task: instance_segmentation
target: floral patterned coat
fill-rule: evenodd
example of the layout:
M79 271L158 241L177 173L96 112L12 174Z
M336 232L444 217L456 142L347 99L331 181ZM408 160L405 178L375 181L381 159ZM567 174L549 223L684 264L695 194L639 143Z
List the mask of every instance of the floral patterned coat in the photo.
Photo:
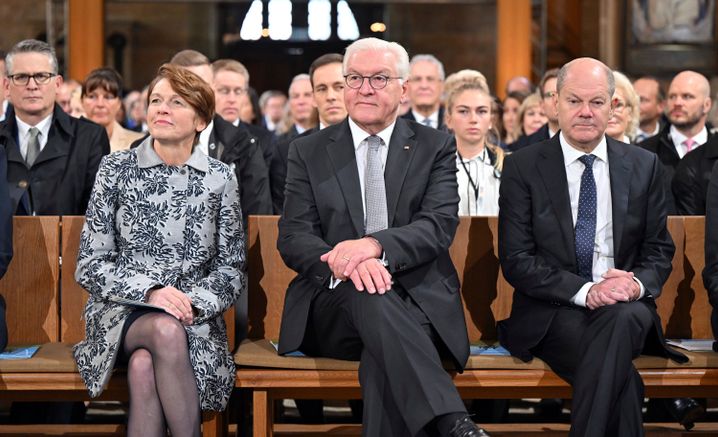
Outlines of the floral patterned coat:
M114 153L103 158L92 193L81 238L76 279L91 295L85 309L86 339L74 347L74 354L80 374L92 397L100 395L109 380L117 358L123 324L134 307L114 302L114 297L143 302L147 291L156 286L172 286L188 295L197 311L193 325L186 327L190 356L203 410L224 410L234 385L235 366L227 344L226 327L222 315L246 288L246 278L244 273L245 250L237 181L229 167L196 149L183 166L167 166L154 151L149 136L138 148Z

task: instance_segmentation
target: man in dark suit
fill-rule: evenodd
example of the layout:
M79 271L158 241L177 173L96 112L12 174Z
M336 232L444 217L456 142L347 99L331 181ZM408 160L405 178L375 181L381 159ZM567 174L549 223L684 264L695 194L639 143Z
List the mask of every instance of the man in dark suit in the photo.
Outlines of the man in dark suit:
M499 233L499 257L505 277L515 288L511 316L498 324L501 343L515 356L526 361L537 355L573 387L572 436L642 436L643 383L631 360L643 351L684 361L685 357L666 348L655 303L670 272L674 247L666 226L666 198L661 186L661 166L656 156L607 137L605 131L610 114L615 85L611 70L599 61L583 57L566 64L559 72L557 83L557 105L560 135L508 156L504 164L500 194Z
M640 100L639 110L640 114L639 125L635 139L636 144L640 143L653 136L657 135L663 127L665 123L664 119L665 91L656 77L644 76L637 79L633 82L634 89L639 96Z
M707 143L685 155L678 164L672 182L672 192L676 207L676 214L681 215L705 215L708 189L711 174L715 164L718 160L718 136L712 136Z
M26 215L84 215L101 158L110 152L109 142L105 129L83 118L78 120L67 115L55 102L55 95L62 82L62 77L58 75L57 62L54 50L46 43L34 40L25 40L16 44L6 57L7 75L4 79L4 89L13 105L5 121L0 124L0 144L4 147L8 166L7 176L14 213Z
M509 150L513 152L517 151L529 145L541 142L553 137L559 131L558 119L556 111L556 88L558 69L553 68L546 71L542 77L539 87L539 91L541 99L541 105L549 121L531 135L523 135L517 139L514 143L508 145Z
M669 87L667 102L667 116L670 123L663 128L658 134L642 142L640 146L656 154L665 169L663 182L668 200L668 215L677 214L676 199L673 198L671 187L675 172L681 159L688 153L706 143L713 136L706 126L706 119L711 107L710 84L703 74L691 71L683 71L675 76Z
M446 131L444 116L444 108L441 104L441 99L444 87L445 73L443 65L435 56L428 54L419 54L412 58L410 64L410 74L407 85L408 96L411 103L411 109L402 117L409 120L416 121L427 126Z
M211 65L204 55L193 50L183 50L173 57L171 63L181 66L195 73L212 86L215 96L216 111L212 121L201 134L197 145L204 153L233 167L240 185L240 194L243 220L246 227L248 214L271 214L272 211L268 169L262 149L261 142L246 129L233 126L230 120L234 118L238 119L241 108L236 106L248 83L248 73L245 67L237 61L228 59L220 60Z
M309 75L313 91L313 105L317 109L320 127L307 130L301 135L309 135L319 130L338 123L344 120L347 114L343 99L344 81L342 74L342 65L343 55L335 53L331 53L320 56L312 63L309 70ZM272 191L272 200L275 214L281 215L284 202L284 192L287 170L287 161L289 146L294 137L277 141L270 169L270 175Z
M486 436L471 420L450 378L442 366L442 355L461 371L468 357L469 347L455 269L447 252L458 223L455 143L449 135L396 117L409 69L407 52L399 45L369 37L355 42L347 48L344 60L345 83L344 100L350 118L345 121L290 143L285 206L279 225L278 248L286 264L298 273L287 290L279 342L279 354L299 350L309 355L361 361L359 376L364 401L363 436L415 435L426 430L442 436Z

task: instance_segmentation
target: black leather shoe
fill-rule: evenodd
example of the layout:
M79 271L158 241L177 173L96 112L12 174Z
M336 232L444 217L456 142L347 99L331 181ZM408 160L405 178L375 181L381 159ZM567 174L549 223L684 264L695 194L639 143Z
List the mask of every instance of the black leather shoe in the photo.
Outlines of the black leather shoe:
M694 422L702 418L705 414L705 409L695 400L691 398L675 398L666 400L667 409L676 420L687 430L691 430L694 426Z
M449 437L491 437L487 432L480 428L473 422L469 416L465 416L462 418L457 420L454 424L449 433Z

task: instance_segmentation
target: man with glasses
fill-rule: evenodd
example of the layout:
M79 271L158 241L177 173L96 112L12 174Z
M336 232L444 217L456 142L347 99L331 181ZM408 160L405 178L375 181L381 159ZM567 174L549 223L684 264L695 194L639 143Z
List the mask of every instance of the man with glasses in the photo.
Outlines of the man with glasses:
M411 109L403 117L409 120L417 121L427 126L445 131L444 114L444 109L441 104L445 75L443 64L434 56L429 54L419 54L412 58L410 64L410 73L407 85L408 97L411 103Z
M345 79L344 100L349 118L312 135L298 138L290 144L284 210L279 223L278 249L288 267L299 273L286 292L279 345L281 355L298 350L308 355L360 361L359 377L364 403L363 436L437 435L470 437L488 435L475 426L442 363L443 357L461 372L467 360L469 348L457 277L448 250L458 224L458 195L455 160L456 148L452 136L396 116L399 105L406 92L406 79L409 74L408 54L402 46L374 38L358 39L347 48L342 66Z
M9 183L13 212L23 215L84 215L101 158L111 150L105 129L85 119L78 119L68 116L55 102L56 94L63 81L59 74L54 49L46 43L35 40L24 40L15 45L6 56L6 76L3 80L5 92L12 104L8 111L6 120L0 124L0 144L4 147L8 165L7 179Z
M510 151L515 152L529 145L544 141L552 137L559 131L558 116L556 108L557 82L558 69L554 68L546 71L541 80L539 87L539 91L541 98L541 104L545 114L549 121L531 135L519 137L516 141L508 146Z

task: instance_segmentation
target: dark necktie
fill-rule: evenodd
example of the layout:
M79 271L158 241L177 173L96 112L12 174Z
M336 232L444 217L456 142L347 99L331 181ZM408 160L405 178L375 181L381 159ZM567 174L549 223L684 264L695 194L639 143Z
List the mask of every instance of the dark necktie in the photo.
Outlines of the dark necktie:
M597 199L596 186L592 166L596 156L594 155L584 155L578 159L586 166L581 178L577 218L575 229L575 246L578 269L578 275L589 281L593 281L592 272L593 254L594 250L596 227Z
M27 145L26 160L27 166L31 168L40 153L40 145L38 137L40 133L39 128L33 127L29 129L29 136Z
M364 233L369 234L388 228L387 208L385 186L384 173L382 165L380 146L382 141L380 137L373 135L366 138L367 146L367 154L365 176L366 229Z

